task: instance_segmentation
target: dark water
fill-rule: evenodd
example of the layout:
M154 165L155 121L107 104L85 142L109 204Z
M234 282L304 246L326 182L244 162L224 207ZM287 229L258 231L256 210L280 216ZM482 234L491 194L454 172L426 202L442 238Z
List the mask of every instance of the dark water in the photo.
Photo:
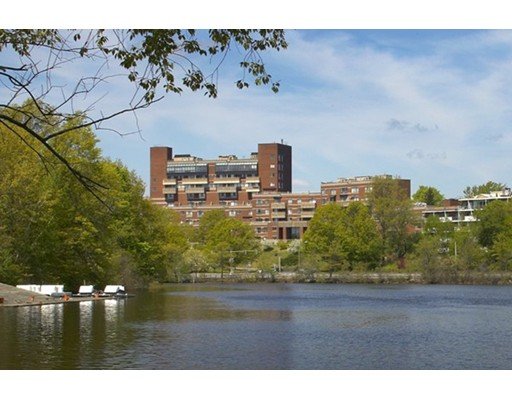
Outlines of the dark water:
M188 285L172 286L165 290L138 292L135 298L44 306L0 309L0 369L512 369L512 287L472 286L420 286L274 284L226 285Z

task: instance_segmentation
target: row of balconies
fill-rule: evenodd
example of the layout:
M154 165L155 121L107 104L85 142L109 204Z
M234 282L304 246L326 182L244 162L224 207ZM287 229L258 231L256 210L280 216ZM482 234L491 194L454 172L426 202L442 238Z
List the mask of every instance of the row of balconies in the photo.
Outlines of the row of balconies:
M227 177L225 178L214 178L211 184L215 185L220 184L237 184L241 183L250 184L260 184L260 177L248 177L244 180L240 178L234 177ZM164 179L163 182L164 187L167 186L175 186L179 184L184 185L208 185L209 183L207 178L182 178L178 183L177 179Z
M316 202L312 201L310 202L306 202L294 205L288 205L288 207L287 207L286 203L282 202L276 203L272 203L271 206L272 209L280 209L278 210L285 209L315 209L316 207Z
M184 191L188 194L205 193L206 190L213 191L220 193L236 193L240 189L244 190L248 192L256 193L260 191L260 186L244 186L228 185L206 186L191 186L179 185L177 186L164 186L163 191L164 194L174 194L178 191Z

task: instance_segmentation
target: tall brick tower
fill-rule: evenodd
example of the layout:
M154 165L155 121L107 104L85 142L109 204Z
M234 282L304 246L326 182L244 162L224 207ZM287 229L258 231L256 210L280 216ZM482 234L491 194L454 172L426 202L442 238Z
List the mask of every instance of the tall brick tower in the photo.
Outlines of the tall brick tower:
M163 191L163 180L167 178L167 161L172 159L172 148L166 147L150 147L150 199L157 203L161 202L165 202L165 197Z
M291 146L284 144L282 140L281 143L274 143L258 144L258 172L261 182L261 187L262 191L292 192L292 151Z

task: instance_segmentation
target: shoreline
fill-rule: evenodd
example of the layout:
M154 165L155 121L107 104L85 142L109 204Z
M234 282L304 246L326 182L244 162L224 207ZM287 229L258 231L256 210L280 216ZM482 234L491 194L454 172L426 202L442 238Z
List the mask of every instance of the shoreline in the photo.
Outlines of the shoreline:
M169 282L173 283L205 283L209 282L242 283L256 283L260 282L277 283L314 283L337 284L421 284L425 285L438 284L483 285L512 285L512 272L484 272L466 271L458 273L445 273L427 274L415 272L339 272L331 274L323 272L273 272L215 273L195 273L182 277L181 281Z
M2 302L0 302L0 308L5 307L5 308L31 306L39 306L57 304L75 303L85 301L100 301L110 299L109 297L92 297L94 296L80 297L56 298L23 289L20 289L14 286L0 283L0 298Z
M230 273L194 273L181 276L179 281L161 283L167 284L236 283L307 283L330 284L377 284L398 285L402 284L425 285L441 284L454 285L512 285L512 272L484 272L468 271L457 273L447 273L427 274L415 272L339 272L331 274L323 272L236 272ZM55 298L0 283L0 308L4 307L8 308L17 307L73 303L85 301L101 301L110 298L106 297L83 297Z

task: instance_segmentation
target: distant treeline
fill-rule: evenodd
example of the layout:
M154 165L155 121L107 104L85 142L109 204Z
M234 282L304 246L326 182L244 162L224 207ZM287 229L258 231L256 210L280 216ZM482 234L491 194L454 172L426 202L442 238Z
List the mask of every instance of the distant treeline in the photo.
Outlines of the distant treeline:
M366 205L359 201L344 207L332 203L318 208L302 241L261 241L256 238L252 227L243 222L226 216L223 210L205 212L197 229L181 223L178 214L169 209L153 205L145 198L143 181L120 162L104 157L97 145L98 140L91 128L70 131L65 135L52 137L52 145L70 164L63 164L46 146L22 129L0 123L0 282L11 284L26 283L63 283L67 290L75 290L84 282L100 286L109 283L121 283L132 286L146 285L150 282L187 281L195 273L232 273L237 270L267 273L289 271L305 275L321 272L332 278L339 272L420 272L431 282L468 272L511 271L512 259L512 204L494 201L476 215L480 221L460 227L431 218L424 223L412 210L412 202L403 192L394 179L376 179ZM33 126L51 136L52 131L66 127L54 125ZM12 120L24 118L24 113L12 110ZM32 108L31 115L38 112Z

